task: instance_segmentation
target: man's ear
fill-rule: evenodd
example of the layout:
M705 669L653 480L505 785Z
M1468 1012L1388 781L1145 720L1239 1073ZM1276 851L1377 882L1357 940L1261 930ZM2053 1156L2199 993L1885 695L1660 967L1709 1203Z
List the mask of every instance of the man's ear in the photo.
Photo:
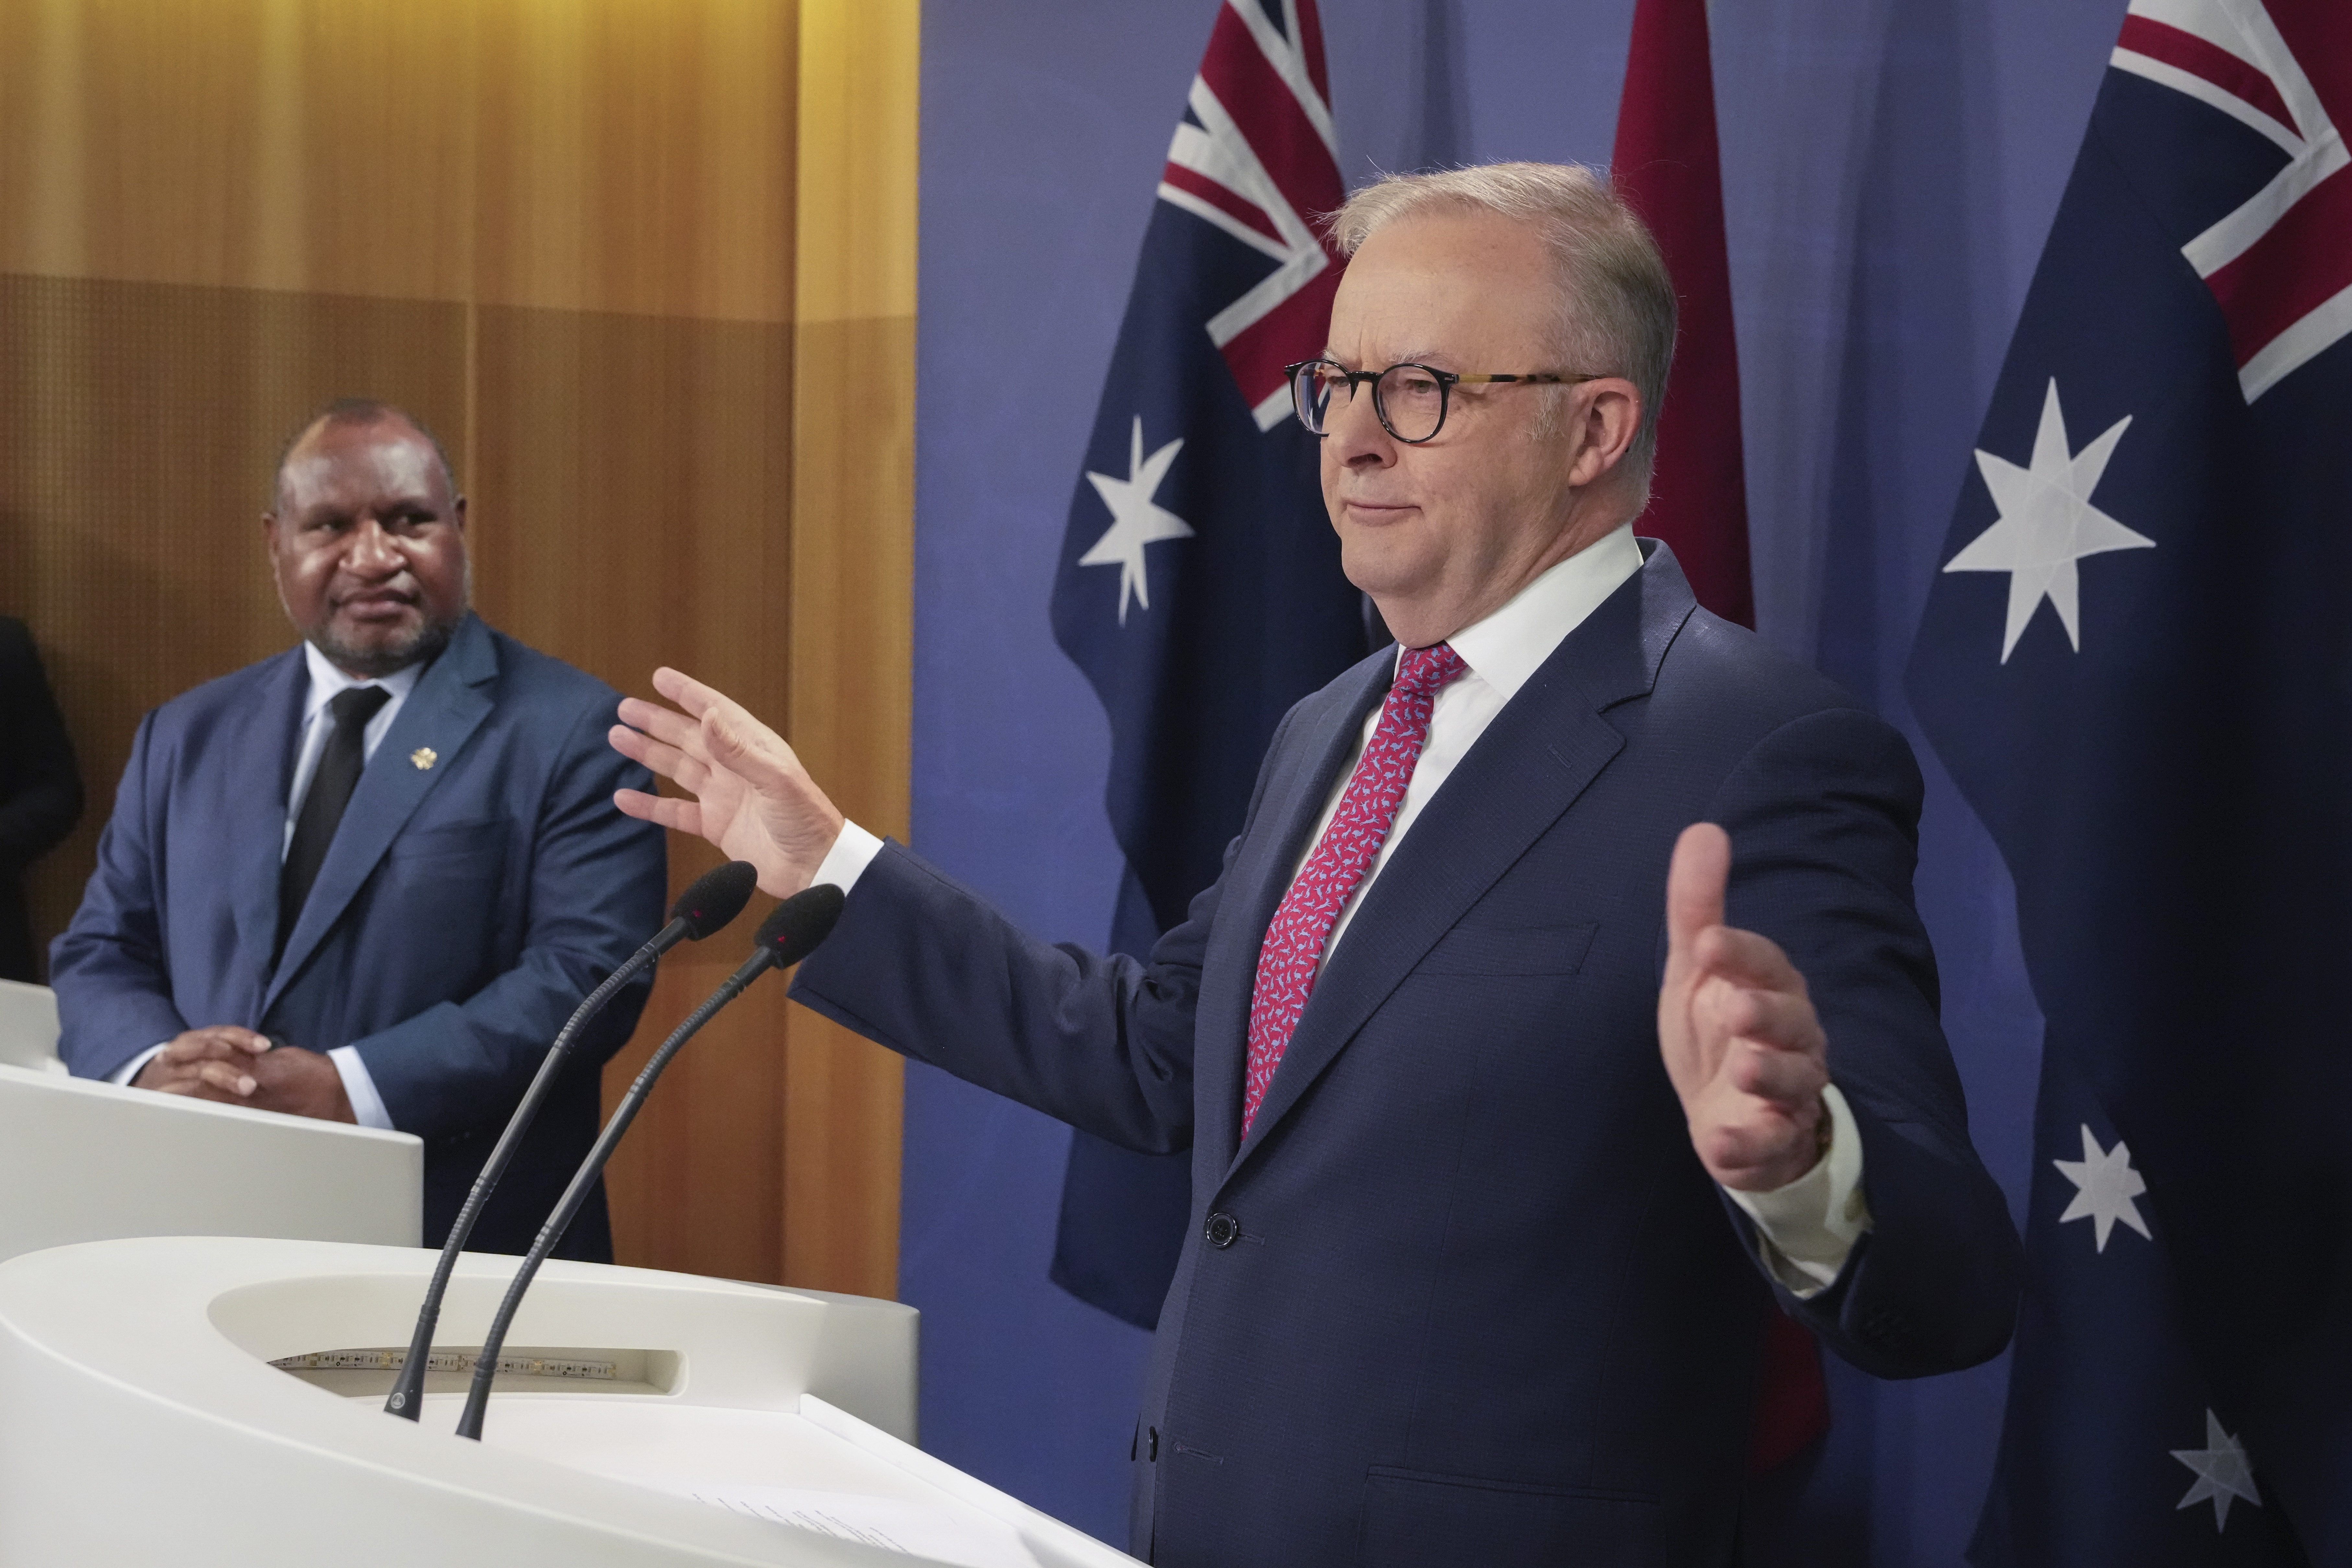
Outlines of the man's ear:
M454 499L451 510L451 517L456 527L462 532L465 528L467 521L467 503L466 496L460 495Z
M1583 384L1574 390L1581 395L1573 415L1580 441L1569 478L1578 488L1591 484L1616 468L1631 447L1645 413L1638 388L1625 378L1605 377Z

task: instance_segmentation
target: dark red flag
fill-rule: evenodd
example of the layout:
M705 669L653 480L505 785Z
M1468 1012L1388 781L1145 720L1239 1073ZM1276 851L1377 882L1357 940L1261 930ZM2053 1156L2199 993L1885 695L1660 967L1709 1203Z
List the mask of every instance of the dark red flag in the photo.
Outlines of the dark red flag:
M1745 498L1738 384L1705 0L1638 0L1611 170L1615 186L1649 225L1661 246L1679 298L1681 331L1661 421L1653 501L1639 527L1672 546L1701 605L1741 625L1754 626Z

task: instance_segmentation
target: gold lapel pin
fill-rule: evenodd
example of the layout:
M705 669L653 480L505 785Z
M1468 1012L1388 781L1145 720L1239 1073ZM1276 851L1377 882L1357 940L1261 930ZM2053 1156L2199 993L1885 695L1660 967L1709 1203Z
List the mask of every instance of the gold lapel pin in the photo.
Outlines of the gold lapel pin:
M415 768L421 771L429 771L437 761L437 754L435 750L429 747L420 747L410 754L409 760Z

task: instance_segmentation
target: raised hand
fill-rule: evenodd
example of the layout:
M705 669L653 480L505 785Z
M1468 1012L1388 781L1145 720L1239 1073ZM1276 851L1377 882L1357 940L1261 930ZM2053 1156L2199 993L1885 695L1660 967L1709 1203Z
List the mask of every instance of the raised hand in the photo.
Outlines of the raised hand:
M1684 1106L1694 1148L1712 1176L1727 1188L1751 1192L1775 1189L1806 1173L1820 1158L1826 1114L1821 1097L1829 1081L1825 1040L1801 975L1775 942L1723 924L1731 843L1720 826L1702 822L1685 829L1677 842L1669 872L1666 897L1669 950L1659 1005L1659 1035L1665 1068Z
M614 749L668 778L695 797L692 801L623 789L614 802L625 814L704 837L730 858L749 861L758 869L760 888L773 896L787 897L806 888L842 830L844 816L815 784L790 746L770 728L725 695L672 668L656 669L652 683L678 710L635 699L624 700L609 739Z

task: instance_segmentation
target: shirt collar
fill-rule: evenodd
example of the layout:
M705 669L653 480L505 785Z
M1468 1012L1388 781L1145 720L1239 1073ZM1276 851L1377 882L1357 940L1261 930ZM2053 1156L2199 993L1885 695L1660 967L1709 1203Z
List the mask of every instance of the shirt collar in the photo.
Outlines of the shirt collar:
M1541 573L1502 607L1446 640L1471 670L1508 701L1573 630L1643 566L1644 558L1629 522Z
M332 698L343 690L365 685L377 685L389 692L394 700L404 700L413 689L425 667L423 660L373 679L357 679L334 666L315 646L306 641L303 647L310 680L302 718L306 726Z

